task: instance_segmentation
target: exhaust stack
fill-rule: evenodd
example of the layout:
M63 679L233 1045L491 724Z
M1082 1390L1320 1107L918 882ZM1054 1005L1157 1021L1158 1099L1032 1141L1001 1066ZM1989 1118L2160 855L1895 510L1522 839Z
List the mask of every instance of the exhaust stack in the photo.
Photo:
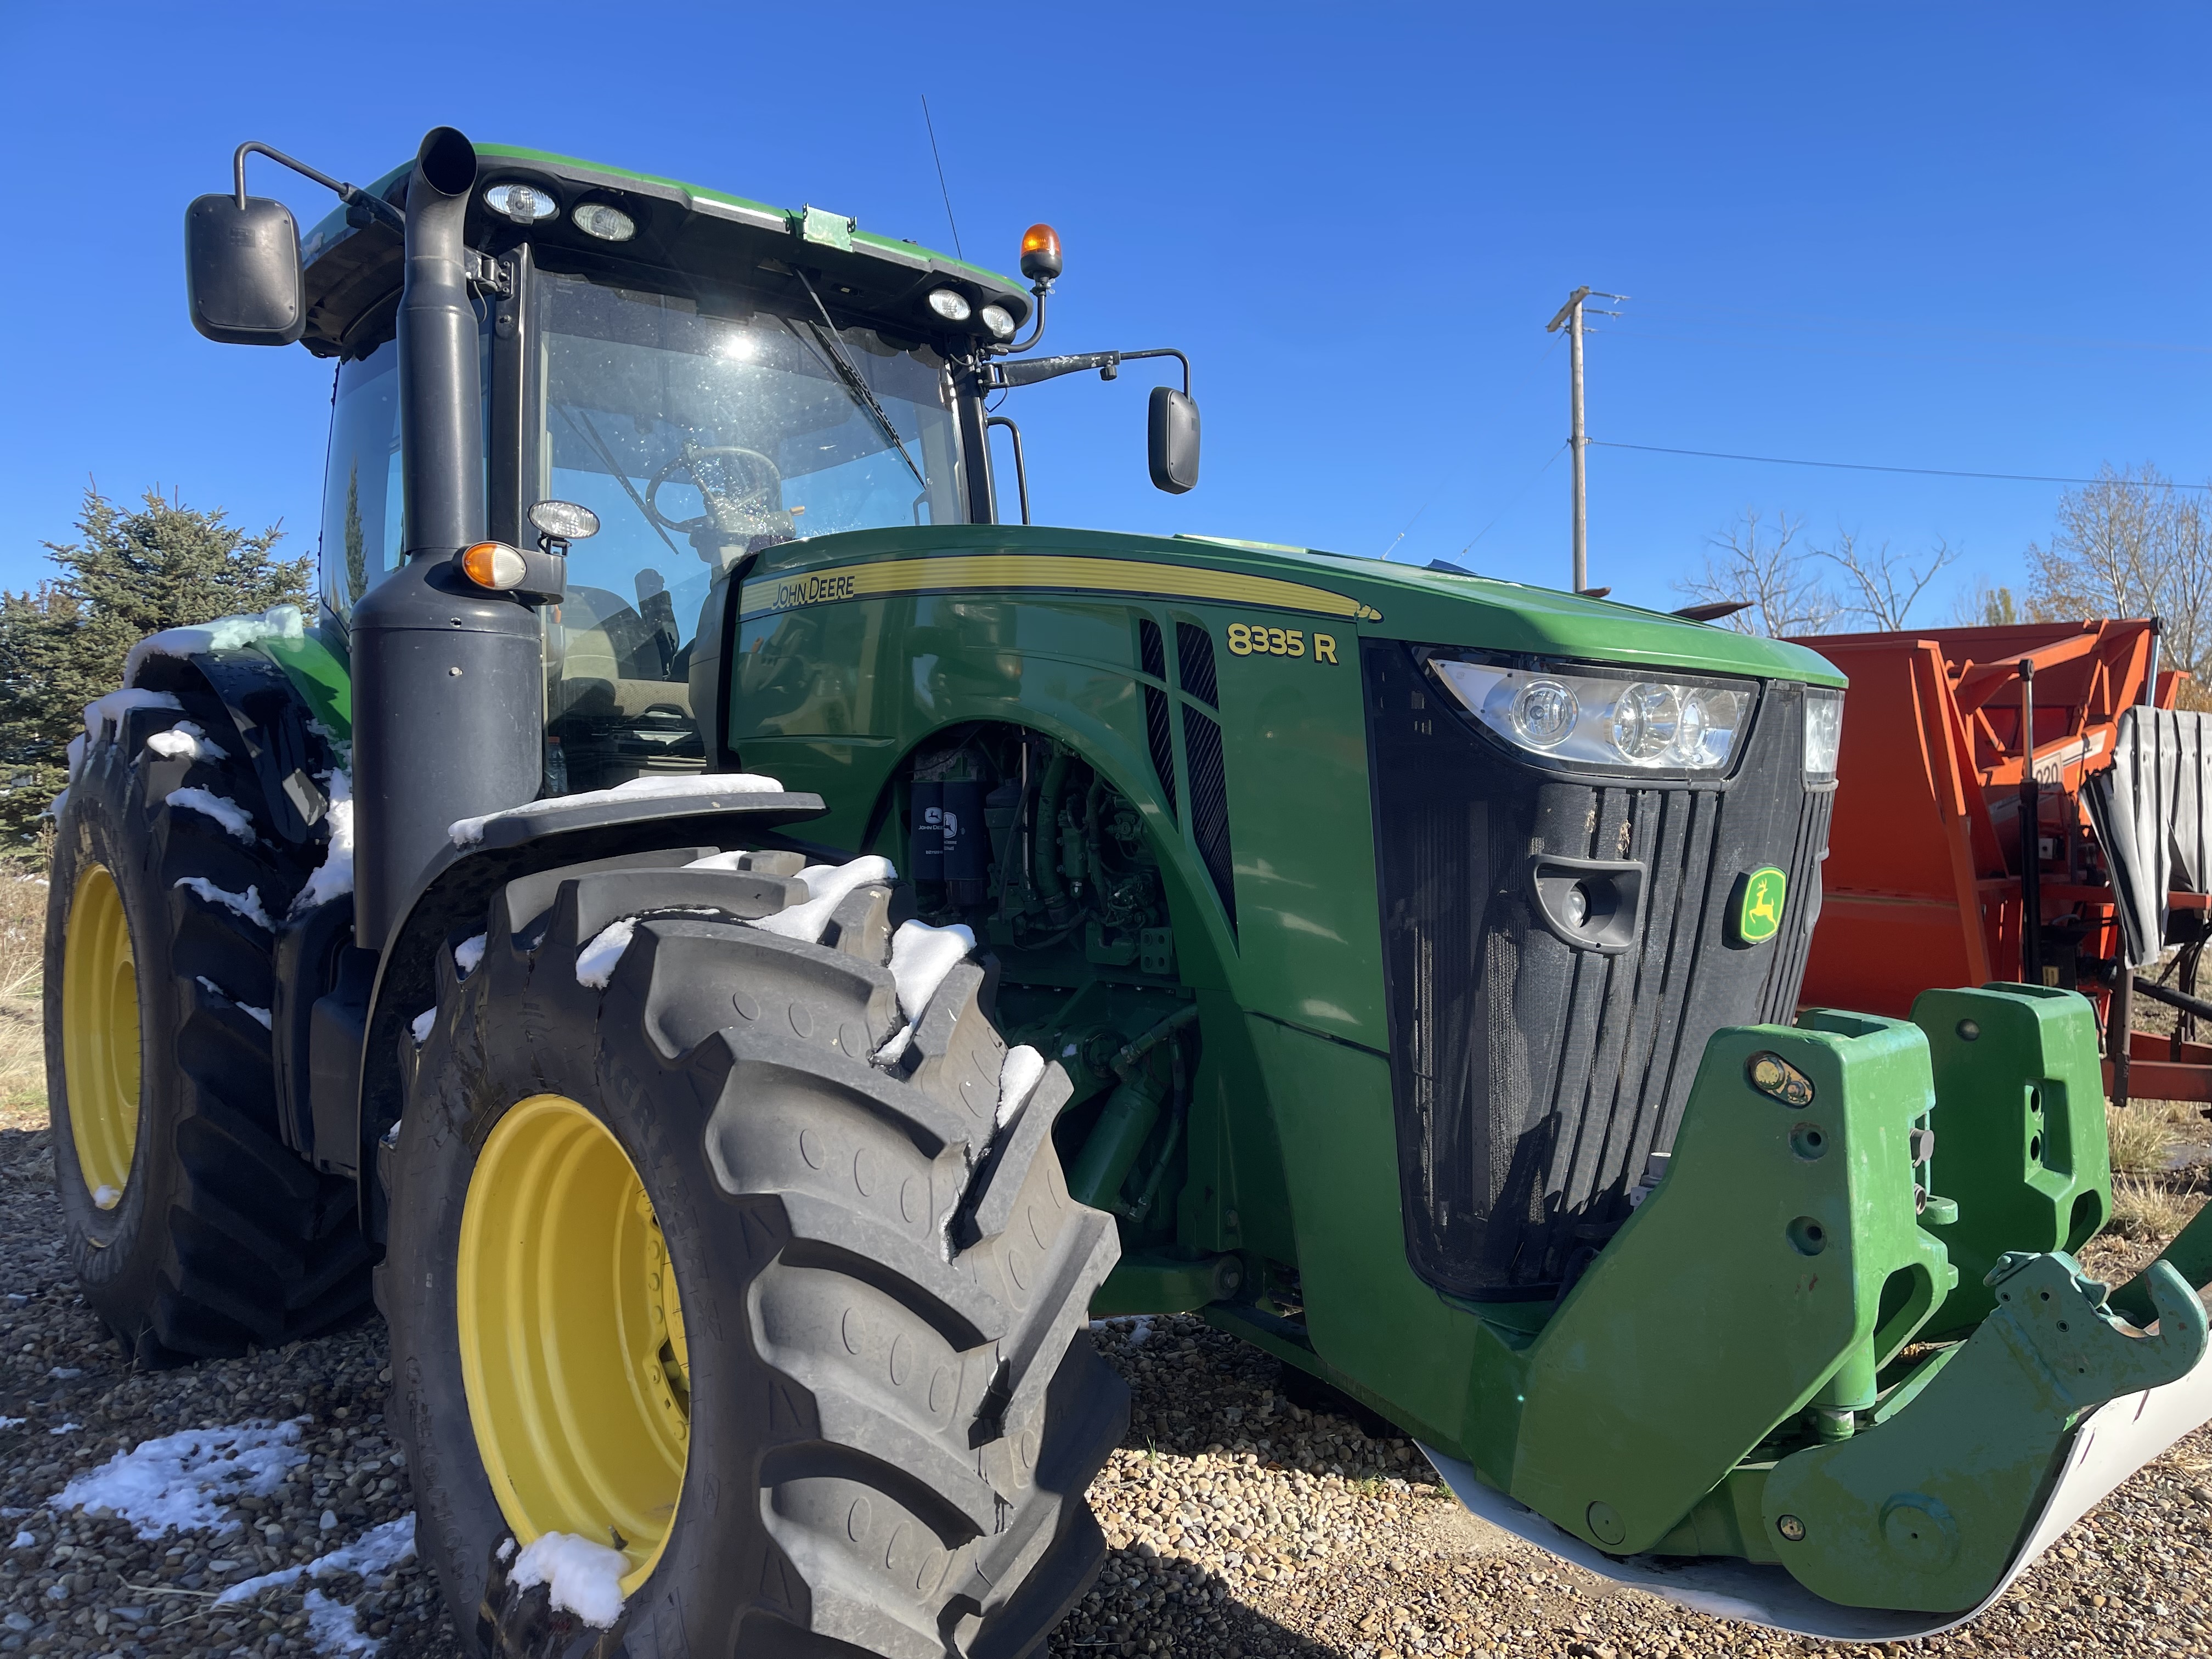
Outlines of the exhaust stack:
M486 533L480 346L463 228L477 170L475 149L460 131L441 126L425 136L408 190L404 294L398 314L405 563L364 594L352 615L356 945L382 951L424 867L446 842L453 821L522 805L538 794L543 774L543 642L538 612L514 598L479 589L461 573L453 556Z

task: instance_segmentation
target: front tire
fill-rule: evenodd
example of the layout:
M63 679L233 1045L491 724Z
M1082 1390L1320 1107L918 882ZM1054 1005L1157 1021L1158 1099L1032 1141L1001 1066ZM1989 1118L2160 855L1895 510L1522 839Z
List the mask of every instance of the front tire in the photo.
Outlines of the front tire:
M1055 1066L1007 1127L994 1132L1003 1045L977 1002L985 975L964 963L938 989L896 1066L870 1063L901 1022L887 957L889 888L862 888L839 907L830 945L793 941L743 923L780 904L782 883L757 874L632 868L576 872L546 915L512 918L495 898L480 961L466 975L442 952L439 997L389 1158L393 1220L384 1292L425 1551L459 1628L502 1656L745 1654L1012 1659L1031 1651L1091 1582L1104 1547L1082 1494L1127 1425L1127 1390L1081 1334L1091 1293L1118 1253L1112 1219L1069 1197L1048 1131L1067 1088ZM556 1531L622 1550L623 1611L612 1630L596 1630L508 1578L519 1544ZM578 957L617 918L642 916L601 990L579 983Z
M365 1310L368 1298L368 1255L356 1224L353 1183L317 1175L280 1137L270 1042L273 933L320 850L281 842L225 706L181 669L168 677L175 690L101 717L58 815L45 944L46 1038L57 1182L73 1264L88 1303L138 1362L152 1367L278 1345L322 1331ZM156 755L147 740L189 721L205 739Z

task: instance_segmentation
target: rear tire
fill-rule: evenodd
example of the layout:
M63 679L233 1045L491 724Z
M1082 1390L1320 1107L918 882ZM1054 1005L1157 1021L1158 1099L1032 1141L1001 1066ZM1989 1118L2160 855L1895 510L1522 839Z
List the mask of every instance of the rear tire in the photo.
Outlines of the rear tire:
M272 1003L271 931L185 884L197 878L280 921L320 848L283 846L274 836L241 740L222 705L193 675L169 674L182 709L138 708L106 720L88 747L58 816L45 949L46 1052L57 1182L73 1264L88 1303L142 1365L230 1355L313 1334L363 1310L368 1302L368 1256L355 1222L353 1184L317 1174L279 1138L267 1011ZM162 757L147 750L147 738L189 720L225 754ZM196 788L243 811L247 840L206 813L168 799L179 788Z
M889 888L861 888L839 907L828 945L793 942L738 921L778 908L760 877L728 872L726 899L702 893L707 872L583 868L543 917L510 918L495 898L480 963L465 978L442 951L439 1000L389 1155L393 1218L382 1298L392 1326L398 1425L408 1439L423 1554L435 1568L457 1626L500 1656L859 1655L1014 1659L1032 1650L1091 1583L1104 1551L1084 1491L1127 1426L1127 1391L1083 1334L1091 1295L1119 1253L1112 1219L1069 1197L1048 1132L1068 1085L1054 1066L1012 1124L993 1135L1003 1045L978 1004L984 973L963 963L936 992L899 1066L869 1060L901 1023L886 959ZM521 1109L586 1137L603 1131L629 1159L680 1289L685 1434L658 1487L640 1494L634 1457L580 1507L538 1489L544 1461L508 1457L509 1446L638 1447L630 1423L665 1411L662 1370L678 1347L611 1329L601 1348L575 1347L563 1364L631 1342L630 1387L592 1383L583 1401L554 1400L542 1358L563 1322L514 1305L555 1281L564 1307L600 1295L601 1269L549 1281L534 1262L484 1270L486 1218L536 1238L533 1206L568 1202L555 1141L540 1140L536 1162L501 1126ZM628 1544L625 1608L611 1631L595 1630L507 1580L513 1547L550 1530ZM577 955L614 918L643 915L603 992L578 983ZM540 1173L524 1206L481 1183L526 1168ZM609 1528L614 1507L638 1516L658 1505L669 1519ZM529 1374L541 1405L488 1378ZM555 1226L545 1249L590 1232L582 1218Z

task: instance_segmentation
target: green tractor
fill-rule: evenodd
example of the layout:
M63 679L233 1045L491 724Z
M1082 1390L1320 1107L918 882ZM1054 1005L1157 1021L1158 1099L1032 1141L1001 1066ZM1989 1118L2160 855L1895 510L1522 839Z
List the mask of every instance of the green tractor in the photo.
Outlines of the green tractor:
M2130 1284L2091 1282L2070 1255L2109 1213L2098 1043L2090 1005L2037 987L1930 992L1908 1022L1796 1008L1830 813L1841 678L1812 653L1570 593L1291 547L1031 527L1005 389L1172 351L1039 356L1058 239L1025 239L1022 282L804 211L435 131L413 162L356 189L250 144L186 217L192 315L220 341L299 344L336 365L318 605L155 637L88 711L59 805L47 988L58 1179L87 1303L148 1365L279 1344L361 1315L373 1295L389 1331L422 1549L459 1627L485 1652L1013 1657L1032 1651L1085 1590L1103 1550L1085 1486L1126 1429L1127 1398L1084 1333L1091 1316L1193 1310L1415 1436L1475 1511L1612 1577L1723 1613L1836 1638L1898 1638L1970 1617L2100 1494L2212 1412L2192 1230ZM1149 395L1153 481L1176 492L1197 477L1188 369ZM343 206L303 240L283 205L246 192L249 150L328 185Z

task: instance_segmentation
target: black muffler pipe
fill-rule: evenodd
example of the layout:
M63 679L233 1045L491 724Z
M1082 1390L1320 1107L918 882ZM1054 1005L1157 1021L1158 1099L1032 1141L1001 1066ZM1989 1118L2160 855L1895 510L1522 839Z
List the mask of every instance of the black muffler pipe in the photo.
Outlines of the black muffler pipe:
M404 507L404 564L365 593L352 612L356 945L382 951L428 863L447 845L453 822L525 804L540 792L543 747L543 647L538 611L511 597L475 587L454 563L454 553L486 534L479 331L463 228L477 172L475 149L461 132L442 126L425 136L408 190L404 292L398 319Z

